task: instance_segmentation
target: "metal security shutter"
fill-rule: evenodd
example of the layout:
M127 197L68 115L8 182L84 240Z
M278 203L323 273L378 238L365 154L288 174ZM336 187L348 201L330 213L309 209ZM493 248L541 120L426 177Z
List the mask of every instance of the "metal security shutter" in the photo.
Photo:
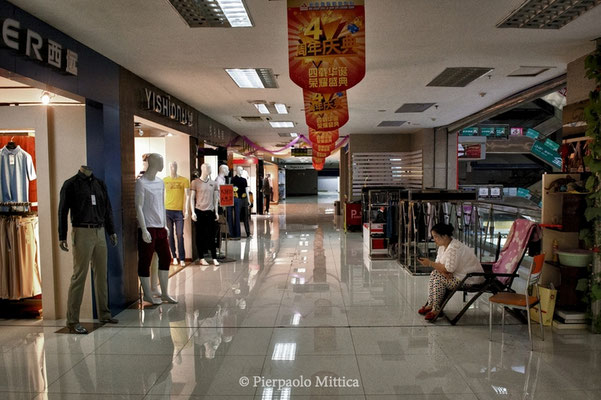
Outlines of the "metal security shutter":
M362 188L367 186L372 187L397 186L409 189L421 189L423 181L423 171L422 150L409 152L371 153L354 153L352 156L352 188L353 198L360 198Z

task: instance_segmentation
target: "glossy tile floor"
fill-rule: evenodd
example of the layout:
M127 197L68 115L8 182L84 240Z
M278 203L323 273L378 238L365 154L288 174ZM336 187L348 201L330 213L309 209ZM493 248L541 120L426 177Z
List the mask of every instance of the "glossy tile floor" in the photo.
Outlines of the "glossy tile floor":
M225 399L285 399L289 398L364 399L601 399L601 337L584 332L559 334L546 330L544 343L535 335L535 351L530 353L526 327L510 319L504 334L495 326L493 343L488 340L487 299L479 300L456 327L441 319L434 325L426 323L415 311L424 303L427 277L412 277L392 261L370 262L363 252L361 234L340 232L332 205L334 197L293 199L274 208L269 216L253 216L253 239L229 242L229 256L238 260L218 268L190 266L170 279L171 291L180 303L139 310L134 307L119 314L120 325L103 327L86 336L54 333L65 321L0 321L0 399L186 399L190 398ZM448 309L456 312L462 307L459 295Z

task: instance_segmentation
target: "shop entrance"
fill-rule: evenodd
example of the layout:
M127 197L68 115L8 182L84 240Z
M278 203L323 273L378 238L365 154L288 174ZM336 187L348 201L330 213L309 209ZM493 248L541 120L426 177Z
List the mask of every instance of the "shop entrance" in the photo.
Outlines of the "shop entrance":
M66 311L67 295L72 269L72 254L59 250L57 210L60 191L63 182L75 174L80 166L86 164L86 120L84 99L74 95L43 89L44 85L0 70L0 318L22 319L29 318L43 318L54 319L63 317ZM92 317L91 285L88 280L81 311L82 318Z
M181 186L178 182L187 180L188 192L189 194L189 185L194 178L193 171L199 167L190 158L190 137L186 134L137 116L134 116L134 122L135 130L134 134L135 140L135 171L130 171L137 177L141 176L147 167L144 162L145 154L156 153L161 155L164 160L164 169L156 175L165 181L167 190L170 179L177 178L177 184ZM173 230L176 234L170 241L172 249L172 259L171 274L176 273L194 260L192 224L190 214L189 201L186 203L185 194L183 200L179 198L170 205L169 198L165 199L169 217L170 211L180 211L185 215L187 209L188 215L183 222L183 251L179 247L176 223L173 223ZM184 180L178 178L186 178Z

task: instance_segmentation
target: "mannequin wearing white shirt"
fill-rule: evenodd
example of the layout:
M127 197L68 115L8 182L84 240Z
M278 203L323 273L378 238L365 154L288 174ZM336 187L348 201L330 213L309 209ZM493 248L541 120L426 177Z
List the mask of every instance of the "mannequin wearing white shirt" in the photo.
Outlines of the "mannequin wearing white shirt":
M220 185L226 184L226 178L229 173L229 167L226 165L220 165L218 171L217 183Z
M159 154L153 153L147 157L148 169L136 182L135 202L138 223L140 227L138 245L139 258L138 263L138 274L144 293L144 300L153 304L161 304L160 300L153 298L150 285L150 264L155 250L159 258L159 281L162 293L161 300L171 303L178 303L168 293L169 268L171 263L171 253L169 249L168 232L166 225L166 213L164 201L164 182L155 175L164 169L163 157Z
M209 265L204 256L205 251L210 251L215 266L219 265L216 255L215 240L215 221L218 220L218 187L217 182L211 180L210 176L211 172L211 166L205 162L201 167L201 176L193 181L191 187L190 204L192 220L196 223L196 243L201 265Z

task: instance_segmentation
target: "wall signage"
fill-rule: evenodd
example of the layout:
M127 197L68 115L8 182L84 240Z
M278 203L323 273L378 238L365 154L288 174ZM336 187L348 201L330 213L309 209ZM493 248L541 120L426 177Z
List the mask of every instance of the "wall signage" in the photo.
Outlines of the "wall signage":
M187 126L193 126L193 112L190 110L174 102L170 96L159 94L150 89L144 88L145 96L145 107L146 109Z
M220 204L223 207L230 207L234 205L234 194L233 185L228 184L224 184L219 186Z
M535 141L531 149L531 153L545 161L550 164L556 168L561 169L562 167L562 158L552 144L542 143L539 141Z
M20 22L14 19L8 18L4 19L0 19L1 24L0 45L15 51L29 59L48 66L68 74L78 76L78 54L73 50L63 47L62 44L50 39L44 38L38 33L30 29L22 27Z

